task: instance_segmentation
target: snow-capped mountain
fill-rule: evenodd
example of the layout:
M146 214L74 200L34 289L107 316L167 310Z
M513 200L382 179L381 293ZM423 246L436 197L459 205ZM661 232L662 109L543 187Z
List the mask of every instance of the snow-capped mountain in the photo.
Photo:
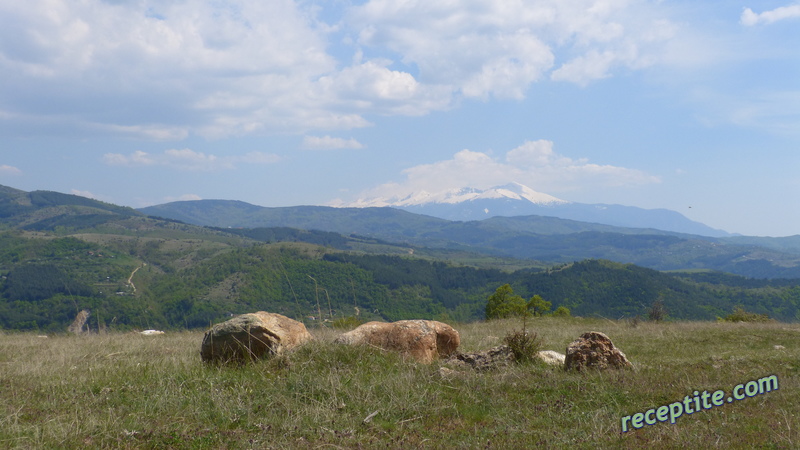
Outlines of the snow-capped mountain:
M400 197L361 199L342 206L351 207L374 207L391 206L402 208L432 204L458 204L489 199L501 199L526 201L536 205L545 205L564 204L568 202L546 194L538 192L528 187L518 183L511 183L507 185L494 187L484 190L467 187L450 189L435 193L430 193L424 190Z
M402 197L385 197L361 199L351 203L336 205L343 207L392 207L440 218L459 221L480 220L497 216L515 216L536 215L633 228L651 228L667 231L717 237L730 236L727 232L711 228L701 223L692 221L681 214L667 209L646 209L628 206L601 204L583 204L566 201L537 191L518 183L511 183L506 185L493 187L485 190L467 187L451 189L433 193L421 191Z

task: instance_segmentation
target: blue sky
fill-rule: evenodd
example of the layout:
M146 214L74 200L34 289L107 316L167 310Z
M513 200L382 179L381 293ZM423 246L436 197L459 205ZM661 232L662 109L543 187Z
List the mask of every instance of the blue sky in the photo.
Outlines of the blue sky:
M264 206L343 204L360 198L464 187L486 188L514 181L568 201L672 209L715 228L748 235L786 236L800 234L800 7L798 1L678 0L542 0L538 1L424 0L241 0L235 1L151 0L0 0L0 184L26 190L54 190L136 207L187 199L236 199Z

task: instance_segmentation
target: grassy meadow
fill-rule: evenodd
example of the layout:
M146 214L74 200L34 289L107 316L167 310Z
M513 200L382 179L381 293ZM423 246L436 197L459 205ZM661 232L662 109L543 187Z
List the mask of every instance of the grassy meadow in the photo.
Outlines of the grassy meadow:
M564 353L566 346L585 331L604 331L635 365L634 370L575 373L537 363L521 364L482 373L459 368L454 374L441 370L442 362L424 366L376 349L343 347L332 343L339 330L311 329L317 341L287 355L240 367L219 367L202 365L198 354L203 332L175 332L153 337L134 334L51 335L47 338L27 333L0 333L0 448L540 448L800 448L800 324L685 322L656 323L546 317L528 320L526 327L540 335L544 348ZM620 418L679 401L694 392L724 390L728 396L734 386L776 374L780 389L678 418L676 424L660 423L621 433ZM520 319L454 325L462 335L462 352L484 350L501 343L503 335L522 326Z

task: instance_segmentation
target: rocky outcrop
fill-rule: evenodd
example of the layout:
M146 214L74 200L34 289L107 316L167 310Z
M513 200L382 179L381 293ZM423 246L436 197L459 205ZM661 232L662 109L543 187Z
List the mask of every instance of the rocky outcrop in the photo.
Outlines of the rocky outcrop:
M515 357L511 348L504 344L482 352L466 353L460 353L453 356L447 361L448 365L456 367L466 367L480 371L491 370L510 365L515 361Z
M302 323L281 315L262 311L254 313L239 315L225 322L214 325L210 330L205 333L200 350L202 360L206 362L226 363L230 362L241 363L279 354L292 349L312 339L311 335Z
M457 368L462 367L469 368L480 371L491 370L501 368L517 361L511 348L504 344L481 352L467 353L459 353L450 357L446 363L446 365ZM536 357L546 364L550 365L564 367L565 355L552 351L547 350L538 352Z
M410 357L422 363L429 363L437 359L446 357L456 352L460 342L459 332L448 325L437 321L421 320L403 320L391 323L377 322L369 322L337 337L335 343L351 345L371 345L387 350L396 351L405 356Z
M631 368L632 364L628 360L624 353L614 346L609 337L602 333L593 331L582 334L579 338L572 342L566 349L565 362L565 368L568 370L576 370L581 371L587 369L616 369Z

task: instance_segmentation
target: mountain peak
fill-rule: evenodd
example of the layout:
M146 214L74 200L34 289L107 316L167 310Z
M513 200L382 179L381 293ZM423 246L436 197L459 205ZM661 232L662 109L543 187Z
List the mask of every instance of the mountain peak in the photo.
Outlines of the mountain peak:
M480 200L499 199L526 201L535 205L544 206L570 203L547 194L538 192L520 183L513 182L505 185L493 187L485 190L469 187L452 188L433 193L422 190L403 196L368 198L342 205L346 207L375 207L392 206L401 208L434 204L448 204L452 205Z
M622 227L641 228L649 228L666 231L716 237L727 236L727 232L713 229L701 223L693 222L678 212L662 209L647 209L618 205L573 203L534 190L516 181L486 189L468 187L454 188L433 193L421 191L402 196L367 198L344 204L331 205L338 207L393 207L411 212L453 221L464 221L481 220L498 216L512 217L536 215Z
M570 202L536 191L526 186L516 182L513 182L506 185L494 187L482 192L477 198L507 198L517 200L526 200L537 205L544 205L565 204Z

